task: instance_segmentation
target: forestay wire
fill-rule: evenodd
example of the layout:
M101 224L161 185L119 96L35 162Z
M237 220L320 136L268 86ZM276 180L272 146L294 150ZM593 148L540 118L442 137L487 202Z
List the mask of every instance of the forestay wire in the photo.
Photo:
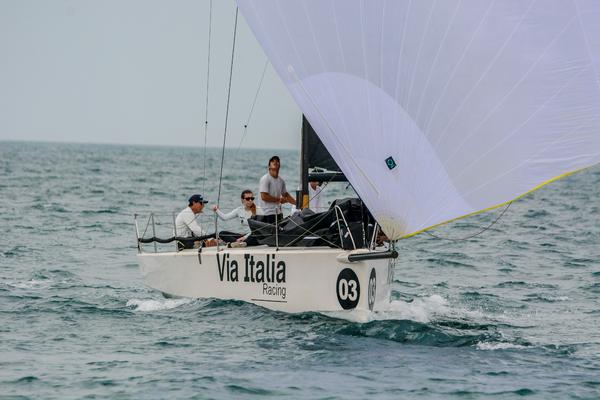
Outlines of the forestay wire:
M209 14L208 33L208 37L207 66L206 89L205 112L204 136L203 163L203 171L202 192L205 196L206 169L206 157L207 141L208 121L209 99L210 66L211 42L212 13L212 0L209 0Z
M237 32L238 13L239 13L238 7L236 6L232 48L231 57L231 61L229 79L227 97L223 141L220 170L218 190L217 203L218 205L220 203L220 199L221 193L223 172L224 160L225 147L227 134L228 120L229 109L230 103L230 97L232 81L232 74L234 65L235 47ZM217 240L219 239L218 230L218 216L215 212L215 232Z

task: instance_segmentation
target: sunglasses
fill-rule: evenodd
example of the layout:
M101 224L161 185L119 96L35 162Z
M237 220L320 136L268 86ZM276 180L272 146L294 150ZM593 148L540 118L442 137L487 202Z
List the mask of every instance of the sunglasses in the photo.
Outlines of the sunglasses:
M256 198L254 197L245 197L244 200L248 201L252 201Z

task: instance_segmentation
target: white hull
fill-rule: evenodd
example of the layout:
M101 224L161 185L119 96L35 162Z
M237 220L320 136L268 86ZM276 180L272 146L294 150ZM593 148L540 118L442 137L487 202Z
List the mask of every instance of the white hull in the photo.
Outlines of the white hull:
M278 250L272 247L222 248L210 247L199 250L194 249L165 253L139 253L138 258L142 274L146 285L167 295L179 297L231 299L246 301L271 309L287 312L313 312L330 313L339 317L362 321L368 320L370 312L385 309L390 302L390 286L393 270L393 260L379 259L355 262L347 262L348 254L365 252L365 250L348 251L329 248L282 248Z

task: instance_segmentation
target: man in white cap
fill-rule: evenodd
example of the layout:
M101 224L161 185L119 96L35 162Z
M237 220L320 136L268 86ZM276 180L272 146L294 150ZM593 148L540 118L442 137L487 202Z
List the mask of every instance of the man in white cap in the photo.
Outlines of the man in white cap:
M208 201L203 199L203 196L199 194L193 194L188 201L188 206L177 215L175 222L175 236L180 237L192 237L197 236L199 237L209 235L200 225L197 221L198 214L202 213L204 206ZM216 245L216 239L206 239L204 242L205 246L209 246Z

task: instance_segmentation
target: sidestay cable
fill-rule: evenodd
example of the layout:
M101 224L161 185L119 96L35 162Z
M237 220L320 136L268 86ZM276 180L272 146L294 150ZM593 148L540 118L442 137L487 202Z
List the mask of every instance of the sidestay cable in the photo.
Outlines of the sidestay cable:
M210 66L211 42L212 13L212 0L209 0L209 13L208 34L208 38L207 65L206 89L205 112L204 137L203 162L203 174L202 189L202 193L205 194L206 170L206 157L207 141L208 121L209 99Z
M219 180L217 202L218 205L220 200L222 184L224 157L228 123L228 117L230 105L230 97L232 81L232 76L234 64L235 50L235 43L236 43L238 15L239 11L237 5L236 7L232 48L231 57L231 61L228 87L225 120L221 160ZM218 232L218 216L215 212L215 232L218 244L219 237Z

